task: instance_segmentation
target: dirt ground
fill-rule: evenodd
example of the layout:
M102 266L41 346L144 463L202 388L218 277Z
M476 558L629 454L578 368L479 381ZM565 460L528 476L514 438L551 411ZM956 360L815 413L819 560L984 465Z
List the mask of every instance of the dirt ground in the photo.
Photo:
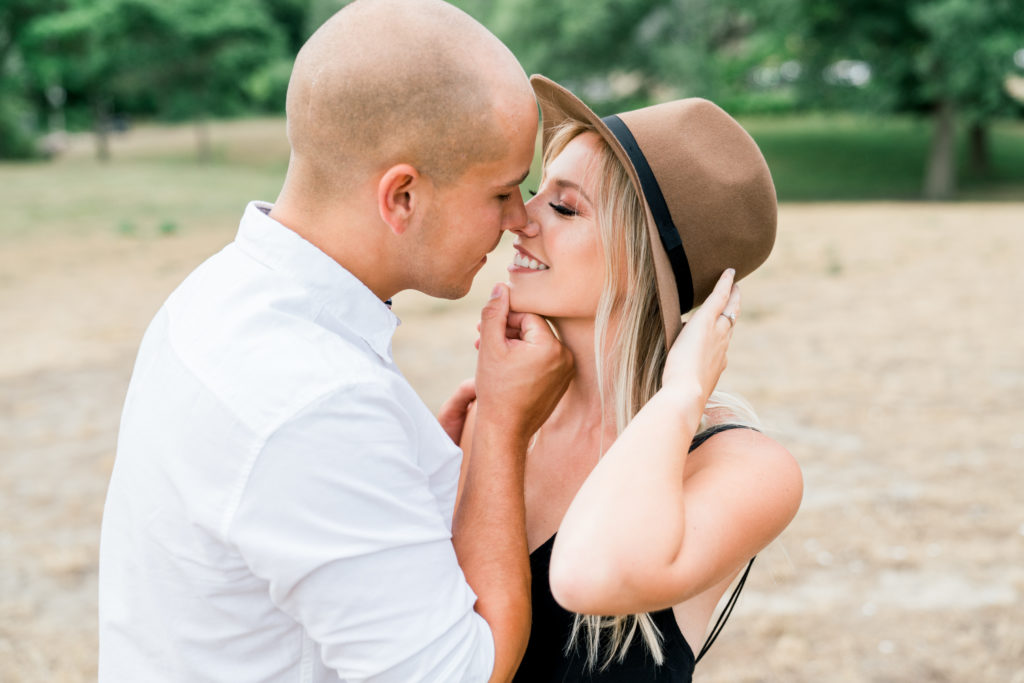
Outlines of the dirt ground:
M806 495L796 521L761 557L727 628L697 672L699 682L774 681L982 681L1024 683L1024 314L1024 204L823 204L782 206L778 244L767 265L743 284L744 306L723 384L744 395L759 409L769 431L798 457L805 472ZM119 414L138 342L147 322L171 289L198 263L232 238L233 224L219 230L154 236L19 237L4 241L0 259L0 681L89 681L96 676L96 593L99 526L106 484L113 461ZM469 298L443 303L415 294L399 295L394 308L404 322L395 339L397 361L433 409L473 367L476 316L493 282L502 278L511 253L507 240L492 257Z

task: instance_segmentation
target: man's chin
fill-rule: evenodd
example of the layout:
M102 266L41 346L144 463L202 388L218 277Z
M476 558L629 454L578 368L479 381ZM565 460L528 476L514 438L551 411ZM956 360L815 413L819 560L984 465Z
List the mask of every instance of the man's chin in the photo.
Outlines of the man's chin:
M449 284L432 287L429 290L423 289L418 290L423 293L436 298L450 300L455 300L463 298L470 292L472 285L472 280L468 283Z

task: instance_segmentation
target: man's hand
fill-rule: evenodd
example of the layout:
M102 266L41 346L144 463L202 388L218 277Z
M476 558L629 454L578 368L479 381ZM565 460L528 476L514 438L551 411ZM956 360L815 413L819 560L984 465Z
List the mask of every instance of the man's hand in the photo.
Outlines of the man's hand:
M527 440L543 423L557 404L569 383L573 372L573 360L571 354L557 339L546 322L536 314L509 312L509 293L506 285L498 284L482 312L478 361L476 373L476 389L478 424L486 422L499 424L508 432Z
M524 479L525 456L529 439L554 409L572 377L572 358L542 318L532 314L510 313L508 286L499 283L482 311L478 360L475 381L476 393L475 416L470 447L472 455L459 496L453 523L453 545L468 582L478 597L475 609L489 624L495 645L495 663L490 683L510 681L525 651L531 623L530 587L531 581L525 524Z
M476 398L475 382L473 377L462 382L451 397L442 405L438 415L438 421L446 432L456 445L460 445L467 415L469 406Z

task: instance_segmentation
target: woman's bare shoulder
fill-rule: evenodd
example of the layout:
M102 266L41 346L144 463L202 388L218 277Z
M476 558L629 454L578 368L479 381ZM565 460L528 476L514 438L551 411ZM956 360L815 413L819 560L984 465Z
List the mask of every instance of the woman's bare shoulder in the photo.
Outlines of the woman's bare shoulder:
M694 469L686 474L693 486L714 488L727 487L734 492L743 493L768 505L766 512L777 520L775 526L779 532L795 515L803 496L803 476L798 461L783 444L756 429L739 427L717 430L693 451Z

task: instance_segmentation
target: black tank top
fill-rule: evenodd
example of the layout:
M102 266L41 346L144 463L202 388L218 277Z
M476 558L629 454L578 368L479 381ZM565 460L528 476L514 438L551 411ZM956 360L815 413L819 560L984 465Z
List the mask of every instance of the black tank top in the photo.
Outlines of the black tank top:
M598 666L588 670L586 662L586 645L581 642L567 650L575 615L559 606L551 594L548 575L554 536L530 554L532 577L532 628L525 655L512 683L691 683L696 659L692 650L680 631L671 608L649 613L662 636L664 663L660 666L655 663L639 634L635 635L622 662L614 661L603 670ZM708 639L702 654L714 639L727 617L746 578L745 572ZM697 435L689 447L691 452L715 433L744 426L731 424L716 426Z

